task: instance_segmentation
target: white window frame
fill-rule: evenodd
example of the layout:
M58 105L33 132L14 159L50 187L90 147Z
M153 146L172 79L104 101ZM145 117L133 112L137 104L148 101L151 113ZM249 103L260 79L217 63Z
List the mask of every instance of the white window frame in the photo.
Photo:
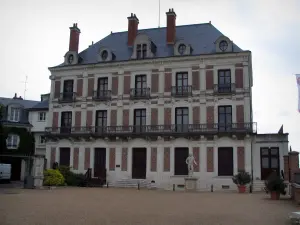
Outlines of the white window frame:
M38 121L40 122L42 122L46 121L46 112L39 112L38 115Z
M41 144L45 144L46 143L46 139L45 136L41 135L40 137L39 135L39 143Z
M11 106L9 120L15 122L19 122L20 120L21 109L20 108L12 107Z
M10 149L17 149L19 146L20 139L18 135L13 134L9 134L7 139L6 140L7 148Z

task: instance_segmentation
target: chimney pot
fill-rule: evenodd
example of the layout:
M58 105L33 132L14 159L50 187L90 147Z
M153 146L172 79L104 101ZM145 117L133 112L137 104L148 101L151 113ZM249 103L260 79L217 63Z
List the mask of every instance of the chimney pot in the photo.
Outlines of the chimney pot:
M176 38L176 13L175 13L173 8L168 10L170 11L166 13L167 17L167 33L166 31L167 36L166 38L167 44L175 44Z
M79 40L80 30L77 26L77 23L74 23L72 28L71 26L70 29L70 36L69 47L69 51L74 51L78 53L79 45Z
M131 15L132 16L128 17L128 45L129 47L133 46L133 44L137 34L139 21L135 14L131 13Z

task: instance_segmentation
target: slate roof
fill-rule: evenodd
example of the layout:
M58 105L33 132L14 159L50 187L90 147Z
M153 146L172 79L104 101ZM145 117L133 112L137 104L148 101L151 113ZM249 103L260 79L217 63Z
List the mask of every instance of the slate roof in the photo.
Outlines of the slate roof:
M18 99L8 98L0 97L0 104L4 105L5 106L12 104L18 104L22 106L26 109L28 109L32 107L38 103L40 102L38 101L26 100Z
M204 23L202 24L196 24L190 25L176 26L176 41L183 40L186 44L190 44L193 50L191 55L211 54L216 52L214 43L219 37L224 35L210 23ZM79 64L89 64L102 63L97 61L97 57L100 48L107 48L111 50L116 57L114 61L125 61L129 60L132 54L132 47L127 47L127 39L128 31L122 32L112 33L83 51L79 55L81 60ZM144 29L138 30L138 34L142 33L147 35L156 46L157 48L155 56L157 58L166 57L170 57L174 56L173 51L173 45L166 45L166 27L158 28ZM233 47L233 52L242 52L243 50L234 44ZM63 66L64 64L58 65Z
M44 110L48 110L49 106L49 101L47 100L40 102L35 105L28 110L31 111L35 111Z

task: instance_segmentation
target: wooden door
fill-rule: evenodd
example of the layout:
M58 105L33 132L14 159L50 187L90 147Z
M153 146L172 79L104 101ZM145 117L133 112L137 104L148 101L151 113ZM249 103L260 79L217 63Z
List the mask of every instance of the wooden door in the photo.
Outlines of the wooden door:
M266 180L270 174L274 171L276 171L278 175L280 174L279 155L279 148L277 147L262 147L260 151L261 153L261 180Z
M232 176L233 174L233 167L234 169L233 160L233 148L231 147L222 147L218 148L218 176Z
M186 164L186 160L189 155L189 149L187 148L175 148L175 163L174 161L175 166L174 171L174 175L188 175L188 165Z
M66 166L70 166L70 148L60 148L60 158L59 165Z
M146 179L146 169L147 161L146 163L147 157L147 149L145 148L133 148L132 151L132 178L135 179Z
M95 148L94 155L94 177L101 178L105 178L106 174L106 148Z

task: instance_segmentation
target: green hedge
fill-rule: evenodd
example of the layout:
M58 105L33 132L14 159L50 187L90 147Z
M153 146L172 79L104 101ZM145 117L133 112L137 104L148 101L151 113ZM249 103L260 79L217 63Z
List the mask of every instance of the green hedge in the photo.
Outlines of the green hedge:
M82 186L84 185L85 175L83 174L77 174L72 172L70 167L66 166L59 166L58 169L65 179L65 181L66 185L71 186Z
M64 177L63 176L60 172L59 170L49 169L44 171L44 185L47 186L59 186L64 185L65 181Z

